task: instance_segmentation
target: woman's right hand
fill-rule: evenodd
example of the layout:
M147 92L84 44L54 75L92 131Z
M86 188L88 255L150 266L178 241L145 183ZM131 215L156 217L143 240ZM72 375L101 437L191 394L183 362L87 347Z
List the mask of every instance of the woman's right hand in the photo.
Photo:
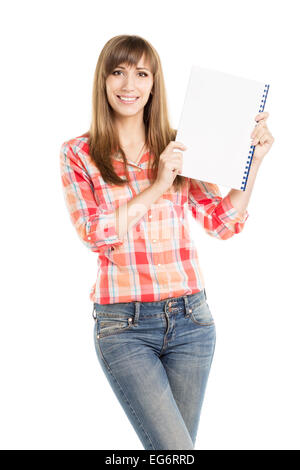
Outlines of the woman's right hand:
M175 152L172 150L177 149L186 150L187 148L185 145L177 141L171 141L164 150L160 156L157 177L155 181L155 184L160 187L161 191L164 192L168 190L172 185L178 173L180 174L182 170L182 164L183 154L180 152Z

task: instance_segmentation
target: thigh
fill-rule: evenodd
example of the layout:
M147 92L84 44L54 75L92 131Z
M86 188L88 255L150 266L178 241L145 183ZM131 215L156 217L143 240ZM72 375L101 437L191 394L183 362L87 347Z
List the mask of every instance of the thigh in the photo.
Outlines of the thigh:
M194 444L195 445L201 410L215 347L216 333L214 321L206 299L205 299L193 307L190 316L184 315L184 312L176 317L176 323L174 339L169 343L161 358L162 363L165 369L173 395Z
M137 434L145 449L193 449L192 441L172 393L166 372L160 360L157 352L147 340L147 335L139 333L139 326L129 327L127 323L122 323L119 317L114 324L111 318L111 325L103 323L99 331L99 317L95 324L94 337L97 355L101 366L116 396ZM155 326L152 332L148 330L148 336L155 331Z

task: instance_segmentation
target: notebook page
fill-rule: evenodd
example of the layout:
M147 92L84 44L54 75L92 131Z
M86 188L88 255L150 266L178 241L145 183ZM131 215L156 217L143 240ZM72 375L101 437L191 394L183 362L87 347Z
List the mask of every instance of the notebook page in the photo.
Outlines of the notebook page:
M176 140L185 144L188 148L183 154L183 166L181 175L200 180L222 185L231 188L240 189L246 167L251 144L250 135L255 125L255 116L259 113L261 101L264 94L265 83L244 78L213 70L202 68L196 65L192 66L177 133Z

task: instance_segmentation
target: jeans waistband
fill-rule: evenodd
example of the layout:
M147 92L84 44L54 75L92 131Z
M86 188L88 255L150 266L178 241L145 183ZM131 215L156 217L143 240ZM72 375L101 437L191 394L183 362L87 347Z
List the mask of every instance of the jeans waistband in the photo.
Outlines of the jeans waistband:
M144 316L149 317L164 313L175 313L179 311L184 311L187 315L191 313L194 308L205 301L207 298L205 287L201 291L188 295L184 295L180 297L172 297L160 301L148 302L144 302L136 301L123 303L103 304L93 303L93 318L96 318L97 313L110 314L118 313L120 315L130 315L138 318Z

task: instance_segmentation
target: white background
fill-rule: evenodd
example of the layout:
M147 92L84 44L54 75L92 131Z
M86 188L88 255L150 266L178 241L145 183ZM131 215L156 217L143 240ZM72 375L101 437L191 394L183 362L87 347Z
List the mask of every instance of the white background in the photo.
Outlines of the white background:
M296 1L150 1L62 1L58 2L16 1L1 3L1 171L2 226L1 231L1 293L0 355L1 359L0 446L5 449L144 449L110 387L98 363L93 342L92 304L89 299L89 291L96 277L97 255L87 250L78 237L71 223L64 203L59 171L59 150L62 142L87 131L90 123L92 82L97 59L104 44L117 34L138 34L151 42L160 55L166 83L171 124L177 128L191 63L270 83L266 109L270 114L268 126L276 141L260 167L248 208L250 215L243 232L226 241L210 238L191 216L190 222L206 284L209 305L216 321L217 344L200 422L196 449L299 449L299 352L300 311L299 306L299 68L299 26Z

